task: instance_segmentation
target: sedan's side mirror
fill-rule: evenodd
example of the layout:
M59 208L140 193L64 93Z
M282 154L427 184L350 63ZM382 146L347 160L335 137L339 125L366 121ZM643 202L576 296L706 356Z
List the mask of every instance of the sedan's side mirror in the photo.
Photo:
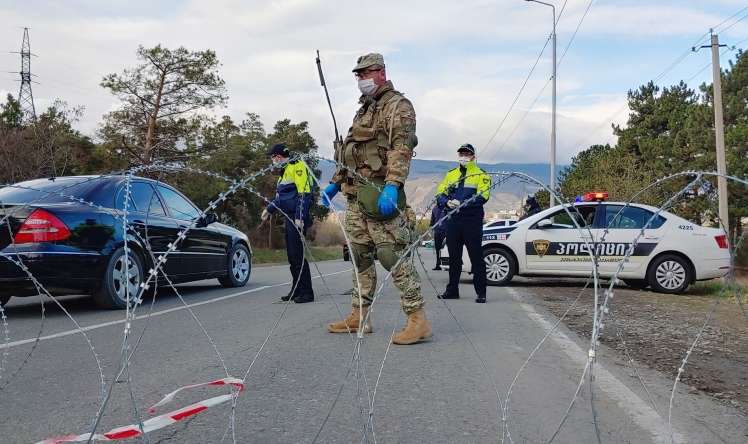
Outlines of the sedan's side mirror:
M204 227L208 226L213 223L218 221L217 215L214 213L206 213L200 220L198 223L198 226Z
M549 219L544 219L540 221L539 221L536 226L540 229L550 228L553 224L553 222Z

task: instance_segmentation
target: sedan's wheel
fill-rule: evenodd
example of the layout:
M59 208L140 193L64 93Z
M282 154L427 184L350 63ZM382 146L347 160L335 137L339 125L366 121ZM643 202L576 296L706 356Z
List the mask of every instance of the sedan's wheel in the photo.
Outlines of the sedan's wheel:
M509 282L513 277L515 268L514 259L506 250L499 248L489 248L484 251L484 260L486 268L486 273L487 283L491 285L503 285Z
M143 264L142 260L137 252L130 248L126 257L124 248L118 248L111 256L100 287L94 294L94 301L103 308L120 309L127 307L128 297L131 306L135 304L135 300L139 295L143 274Z
M684 259L678 256L668 254L661 257L654 261L650 266L648 276L648 280L651 286L655 291L672 294L679 294L684 292L690 284L692 280L690 268Z
M8 302L12 296L8 295L0 295L0 306L2 306L4 307Z
M223 287L241 287L245 286L249 279L251 272L251 260L248 248L242 244L236 244L230 251L227 257L228 266L227 275L218 279Z

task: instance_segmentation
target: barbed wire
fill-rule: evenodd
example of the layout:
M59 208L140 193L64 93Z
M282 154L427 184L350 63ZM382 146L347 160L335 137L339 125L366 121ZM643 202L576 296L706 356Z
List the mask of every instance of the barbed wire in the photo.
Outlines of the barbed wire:
M132 414L143 440L150 441L135 394L130 363L138 350L149 324L157 296L159 275L175 294L212 348L226 377L230 377L231 373L219 348L203 323L175 286L164 268L168 258L196 225L196 219L180 230L176 240L157 256L151 248L147 231L144 238L128 221L128 209L135 175L144 172L203 174L226 182L229 186L199 212L199 220L240 190L247 190L269 205L270 201L249 183L270 171L273 167L263 168L240 179L235 179L216 173L174 164L154 164L130 169L123 173L124 197L121 210L107 208L58 189L53 193L18 184L6 186L39 192L40 196L22 207L32 206L46 196L55 195L107 213L117 220L124 237L124 267L127 272L136 253L130 246L129 235L146 246L150 266L134 295L129 285L125 285L125 323L119 357L111 383L107 386L101 362L88 336L72 315L33 275L23 261L23 251L18 250L11 235L12 253L2 252L0 256L14 264L27 275L37 289L41 304L41 324L29 351L18 368L3 381L2 390L20 373L36 349L44 330L45 311L44 299L51 299L74 324L77 332L84 337L98 367L101 386L100 402L88 436L88 442L96 439L96 432L113 392L113 385L124 375ZM586 241L592 275L575 299L530 353L518 370L508 388L503 400L484 358L446 301L440 303L450 315L491 381L497 396L497 422L500 432L497 441L512 440L509 411L512 390L523 372L543 344L577 304L583 292L592 284L594 293L593 325L587 361L573 397L550 440L557 437L587 381L596 437L600 436L595 407L595 365L600 336L606 320L614 326L628 363L633 369L653 408L657 410L652 394L637 369L620 330L610 314L614 286L644 232L662 212L667 210L690 189L705 178L720 176L710 172L686 171L661 178L637 193L617 211L620 215L641 194L668 181L689 177L688 184L668 199L652 215L630 245L613 276L601 302L598 302L598 250L595 245L604 242L611 229L607 226L598 241ZM345 382L352 373L356 376L356 396L361 424L361 442L377 441L375 430L376 398L394 335L394 328L378 366L379 370L374 385L370 387L366 374L363 327L355 334L347 331L353 347L345 375L333 401L313 440L318 440L342 393ZM408 260L413 267L417 257L428 283L436 294L436 286L429 275L418 248L423 240L434 232L432 227L419 234L413 232L409 234L410 243L406 245L397 261L387 272L375 291L366 315L360 314L359 325L366 325L394 271ZM712 308L683 360L671 390L668 420L668 429L672 435L672 418L675 392L691 353L697 346L716 308L717 301ZM511 179L523 181L546 189L563 202L558 190L551 190L539 181L523 173L498 171L486 173L497 179L491 186L491 192ZM241 381L246 382L253 369L288 310L290 298L275 319L248 365ZM0 377L7 372L8 347L11 337L6 311L0 307L3 329L3 354L0 360ZM232 388L230 421L224 434L236 442L236 402L240 391ZM577 207L569 202L561 206L580 234L591 231L590 225L581 226L576 215L581 215ZM341 308L316 261L311 261L339 315L344 316ZM148 313L142 316L136 314L152 281L154 294ZM437 223L446 223L474 200L475 196L448 212ZM146 319L146 324L137 337L132 336L132 324L139 319ZM304 255L314 259L301 229L294 225L302 241ZM344 218L336 217L337 222L350 249L352 241L347 236ZM363 291L354 271L354 280L359 299L363 297ZM724 175L728 180L747 185L748 180ZM368 185L379 187L366 178L357 176L355 180ZM293 161L314 158L316 153L295 157ZM4 214L0 223L7 221L18 207ZM293 223L293 218L281 210L280 213L287 223ZM739 292L735 292L736 301L745 314ZM100 180L113 175L99 175L84 180ZM407 217L406 210L397 209L399 217ZM367 393L367 404L363 404L362 391ZM292 284L292 293L299 283L297 278ZM424 212L436 203L432 199ZM320 182L312 173L313 179L318 186ZM736 243L736 247L743 241L743 235ZM729 286L722 291L731 291Z

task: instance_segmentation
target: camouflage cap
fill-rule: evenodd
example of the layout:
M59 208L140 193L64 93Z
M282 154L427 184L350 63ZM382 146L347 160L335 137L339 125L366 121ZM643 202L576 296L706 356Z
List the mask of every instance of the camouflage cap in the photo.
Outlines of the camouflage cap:
M357 59L357 64L352 71L355 72L365 69L372 66L377 65L384 67L384 59L382 55L378 53L370 53L365 55L361 56Z

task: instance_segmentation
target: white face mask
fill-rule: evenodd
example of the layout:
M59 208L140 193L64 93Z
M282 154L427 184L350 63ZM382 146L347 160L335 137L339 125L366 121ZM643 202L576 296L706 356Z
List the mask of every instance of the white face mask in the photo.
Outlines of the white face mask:
M465 166L466 164L472 160L472 157L460 156L458 157L458 161L461 166Z
M358 79L358 85L359 89L363 95L367 95L368 96L373 95L377 88L377 85L375 84L373 79Z

